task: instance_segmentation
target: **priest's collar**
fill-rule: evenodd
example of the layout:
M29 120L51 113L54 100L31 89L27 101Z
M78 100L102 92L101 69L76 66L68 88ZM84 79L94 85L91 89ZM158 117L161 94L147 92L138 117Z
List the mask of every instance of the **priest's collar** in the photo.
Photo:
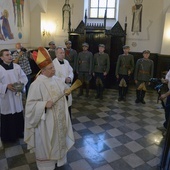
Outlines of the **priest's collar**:
M60 61L62 60L58 60L60 64L64 64L64 60Z
M5 68L3 69L9 70L13 69L13 63L12 62L9 64L7 64L3 62L2 61L1 66Z

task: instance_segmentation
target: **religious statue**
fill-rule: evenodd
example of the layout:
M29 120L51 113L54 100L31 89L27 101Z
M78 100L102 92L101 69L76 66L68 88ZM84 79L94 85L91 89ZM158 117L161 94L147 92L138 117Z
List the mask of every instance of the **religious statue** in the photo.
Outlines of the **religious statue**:
M141 33L142 21L142 10L143 6L142 4L143 0L134 0L135 5L133 6L132 7L132 12L133 16L132 21L132 26L131 31L133 32L133 36L136 32L137 36L140 31Z
M71 8L69 2L69 0L65 0L65 3L62 9L62 19L63 17L62 22L62 29L65 31L70 31L71 23Z

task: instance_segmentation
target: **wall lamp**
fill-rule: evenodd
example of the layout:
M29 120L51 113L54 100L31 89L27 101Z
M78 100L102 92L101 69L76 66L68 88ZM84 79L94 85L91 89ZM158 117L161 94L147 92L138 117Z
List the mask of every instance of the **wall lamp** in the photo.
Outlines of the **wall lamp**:
M43 29L42 34L42 36L51 36L51 35L50 31Z
M56 33L56 24L53 22L47 21L49 22L45 21L47 22L42 22L41 29L42 31L41 32L43 37L47 36L45 37L47 37L51 36L55 31Z

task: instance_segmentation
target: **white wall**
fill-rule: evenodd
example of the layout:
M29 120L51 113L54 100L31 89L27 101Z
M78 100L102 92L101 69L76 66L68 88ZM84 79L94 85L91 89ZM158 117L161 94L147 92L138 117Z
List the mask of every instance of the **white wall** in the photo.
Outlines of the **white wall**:
M124 30L125 18L127 15L127 44L131 46L131 51L137 52L141 52L145 49L149 49L153 53L157 53L170 54L170 48L168 48L166 39L164 31L164 27L168 21L170 20L166 18L170 15L166 12L170 6L170 1L168 0L151 0L143 0L142 27L142 31L137 35L133 35L131 31L132 19L132 7L134 4L134 0L119 0L118 20ZM21 42L27 47L48 46L48 42L52 40L58 45L64 46L64 42L68 37L68 33L62 30L62 8L66 0L28 0L24 2L28 5L30 1L30 8L26 8L24 12L25 17L24 19L26 24L23 29L24 34L24 38L29 39L26 41L21 39ZM71 14L71 28L76 28L82 19L84 21L84 12L87 5L88 0L69 0L69 5L70 3L72 9ZM42 36L42 28L41 26L45 19L46 23L52 22L54 25L54 32L52 32L50 36ZM15 41L10 41L6 42L0 41L0 49L5 48L14 48L16 42L20 41L18 39ZM112 27L115 21L110 19L109 23L107 20L107 28Z
M31 44L30 42L30 47L33 47L31 48L42 46L41 35L41 16L42 8L39 7L41 6L36 5L35 8L33 8L30 15L31 15L31 31L30 38Z
M126 44L130 45L131 51L136 52L140 52L145 49L149 49L152 53L159 53L163 52L163 54L169 54L170 52L167 50L166 45L165 38L163 38L164 23L168 5L170 5L169 0L157 0L155 4L155 0L143 0L142 5L143 3L142 22L142 31L137 35L133 35L131 31L132 19L132 7L134 4L134 0L118 0L119 5L118 16L118 20L124 30L125 18L127 16L127 40ZM52 40L56 42L56 45L64 46L64 41L68 38L68 33L62 30L62 8L66 0L41 0L40 6L46 6L41 4L47 3L46 10L45 8L45 13L41 13L41 20L40 24L38 20L34 22L36 14L32 13L31 30L35 31L32 25L36 25L37 29L37 33L31 33L33 38L31 40L31 46L37 46L39 45L48 46L48 42ZM88 9L88 0L70 0L69 3L72 9L71 16L71 28L76 28L82 19L84 21L84 15L85 9ZM51 21L55 24L54 26L56 30L49 36L43 36L38 33L38 31L42 31L39 25L45 20L47 23ZM116 21L114 20L107 20L107 29L109 29L113 26ZM94 22L103 22L102 20L98 21L94 20ZM91 20L88 21L91 22Z
M52 31L50 36L42 36L42 42L44 46L48 46L48 42L52 41L51 40L55 41L56 45L59 46L65 46L64 43L64 41L68 39L68 32L63 30L62 29L62 8L65 3L65 0L48 0L47 11L47 12L41 15L41 19L42 23L44 20L48 25L51 21L54 26L55 27L53 33ZM83 0L70 0L69 3L71 7L71 28L75 29L83 18L84 4Z
M134 5L134 1L130 0L120 0L119 20L123 27L124 23L124 19L126 15L127 17L127 44L131 46L131 51L137 52L141 52L145 49L149 49L152 53L160 53L163 31L163 23L164 19L163 6L164 5L163 0L153 0L144 0L142 4L143 4L142 19L142 32L139 32L138 36L137 34L133 35L131 31L132 21L132 6Z

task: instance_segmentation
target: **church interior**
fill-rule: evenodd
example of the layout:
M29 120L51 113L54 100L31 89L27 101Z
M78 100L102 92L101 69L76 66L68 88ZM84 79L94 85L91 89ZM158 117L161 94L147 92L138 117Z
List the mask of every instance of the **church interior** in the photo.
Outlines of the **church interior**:
M145 100L147 104L135 103L136 95L133 73L130 78L130 82L126 101L118 102L118 88L115 70L118 56L123 53L122 47L127 44L130 48L130 54L134 56L135 63L141 57L144 50L150 50L150 58L154 63L154 70L153 77L159 79L164 78L170 67L170 0L164 0L124 0L33 0L21 1L9 0L0 0L0 6L2 15L0 19L0 50L5 49L9 49L12 53L15 49L15 44L19 42L30 52L37 51L38 47L42 47L49 48L49 42L54 41L56 46L65 47L65 41L70 40L72 43L72 47L78 53L82 51L82 44L85 42L89 44L89 49L93 54L97 52L99 44L105 44L105 53L108 53L110 61L110 70L106 79L106 87L103 93L103 100L95 99L95 89L94 80L91 81L89 97L81 96L77 98L78 90L73 91L72 118L72 124L75 140L75 144L68 153L67 158L67 164L61 167L57 167L54 169L67 170L170 170L170 151L170 126L168 129L166 135L156 128L162 125L165 119L164 110L158 98L158 92L154 86L150 86L146 92ZM4 144L0 151L0 170L37 170L35 155L27 150L27 144L21 139L16 142ZM98 4L106 4L100 15L89 5L98 1ZM32 81L39 70L35 63L31 59L32 77ZM6 16L8 20L8 32L4 31L4 20L2 16ZM163 86L162 93L167 91L167 87ZM23 106L25 103L25 97L23 94ZM114 3L115 6L108 5Z

